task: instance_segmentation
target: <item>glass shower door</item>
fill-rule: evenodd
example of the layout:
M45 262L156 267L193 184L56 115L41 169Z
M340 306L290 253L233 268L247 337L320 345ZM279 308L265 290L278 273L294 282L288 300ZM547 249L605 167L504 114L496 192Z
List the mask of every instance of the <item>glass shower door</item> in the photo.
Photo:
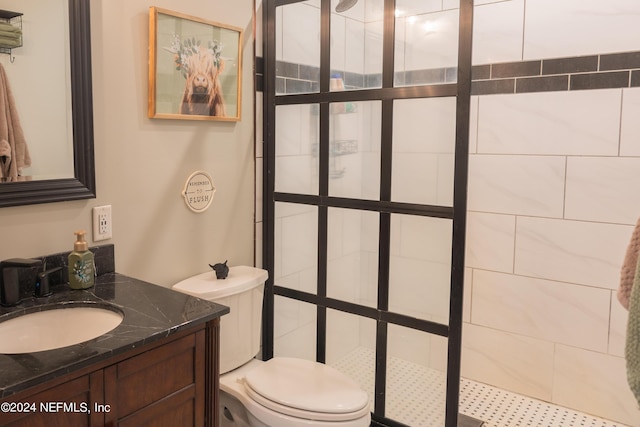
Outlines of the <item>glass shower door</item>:
M457 426L462 310L470 85L472 0L358 0L347 11L338 7L340 0L272 0L265 4L265 64L264 264L271 274L266 291L263 336L263 357L295 356L330 364L355 379L370 396L373 425L447 427Z

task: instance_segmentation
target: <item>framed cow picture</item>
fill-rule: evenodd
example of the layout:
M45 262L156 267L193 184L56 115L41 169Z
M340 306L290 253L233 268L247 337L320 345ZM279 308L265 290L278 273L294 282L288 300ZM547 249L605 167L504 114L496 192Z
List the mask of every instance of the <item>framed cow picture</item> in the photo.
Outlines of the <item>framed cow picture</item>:
M241 29L191 16L151 6L150 11L149 86L148 113L150 118L200 120L239 121L241 109L242 41L243 33Z

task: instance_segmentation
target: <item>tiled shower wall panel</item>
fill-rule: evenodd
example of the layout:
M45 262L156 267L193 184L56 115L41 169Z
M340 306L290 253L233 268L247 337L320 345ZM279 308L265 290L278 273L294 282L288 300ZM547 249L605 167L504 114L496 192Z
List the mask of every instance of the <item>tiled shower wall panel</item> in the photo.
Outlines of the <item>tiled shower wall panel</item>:
M640 178L640 158L633 155L640 136L635 130L640 106L635 100L640 96L640 88L480 96L474 98L476 139L470 155L467 266L468 323L464 334L463 375L496 386L636 426L640 425L640 413L626 382L623 349L626 315L615 296L621 264L633 227L640 213L640 197L637 188Z

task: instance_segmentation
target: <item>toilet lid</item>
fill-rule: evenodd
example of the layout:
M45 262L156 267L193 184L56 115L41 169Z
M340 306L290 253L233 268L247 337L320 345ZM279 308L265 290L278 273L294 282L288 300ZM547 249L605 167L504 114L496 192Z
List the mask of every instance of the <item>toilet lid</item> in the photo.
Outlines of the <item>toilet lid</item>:
M274 410L282 412L282 407L313 413L330 414L348 414L349 419L355 413L369 413L368 396L355 381L330 366L308 360L278 357L269 360L247 373L245 377L245 384L264 399L260 399L260 403Z

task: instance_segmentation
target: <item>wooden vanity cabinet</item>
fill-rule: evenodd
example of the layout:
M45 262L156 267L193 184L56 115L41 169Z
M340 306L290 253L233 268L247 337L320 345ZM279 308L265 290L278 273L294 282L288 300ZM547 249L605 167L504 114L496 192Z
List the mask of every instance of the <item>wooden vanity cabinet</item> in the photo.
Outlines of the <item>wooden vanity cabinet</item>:
M162 346L108 367L104 370L105 386L104 402L110 404L110 411L105 414L106 424L118 425L122 427L149 425L159 425L176 426L180 425L197 426L204 425L204 388L203 379L205 374L204 353L204 331L175 340L171 344Z
M102 399L102 371L82 376L37 393L24 396L24 393L4 399L3 402L17 403L16 408L0 412L0 425L14 427L34 427L101 426L105 424L103 414L87 413L84 405L95 399ZM60 406L59 402L68 406Z
M219 318L207 323L175 334L88 368L8 397L3 402L36 403L37 411L30 413L0 413L0 425L13 427L64 426L111 426L115 427L162 426L172 427L179 426L218 426L217 406L218 402L218 354ZM62 402L68 405L56 413L44 413L39 406L43 403L54 402Z

